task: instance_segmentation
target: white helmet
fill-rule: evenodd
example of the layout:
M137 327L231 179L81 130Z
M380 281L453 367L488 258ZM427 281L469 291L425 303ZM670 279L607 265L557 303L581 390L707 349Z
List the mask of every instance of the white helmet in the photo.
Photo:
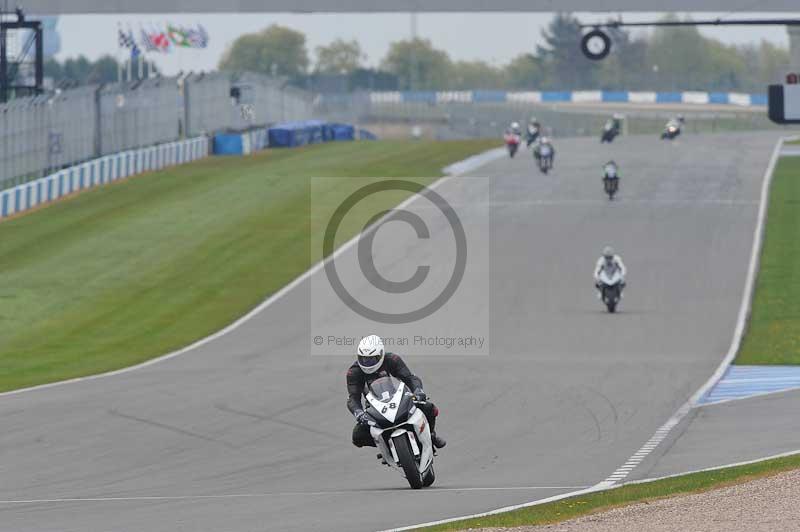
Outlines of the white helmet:
M603 250L603 255L606 259L610 260L614 257L615 253L614 249L610 246L606 246Z
M384 345L382 339L376 335L370 335L362 338L358 345L357 354L357 358L358 364L362 371L367 374L371 374L375 372L381 367L385 353Z
M515 121L510 124L511 129L514 131L519 131L520 129L520 125L519 123Z

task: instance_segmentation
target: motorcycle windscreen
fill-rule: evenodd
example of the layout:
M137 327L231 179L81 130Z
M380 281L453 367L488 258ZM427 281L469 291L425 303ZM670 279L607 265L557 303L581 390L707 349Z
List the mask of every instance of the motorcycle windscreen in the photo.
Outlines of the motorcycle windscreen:
M603 284L608 285L613 285L619 283L621 280L621 273L619 269L616 265L605 265L601 271L600 275L600 279Z
M551 153L551 150L549 146L545 145L543 145L540 150L540 153L542 157L549 157Z
M399 387L399 383L392 378L387 376L375 380L369 385L369 389L373 396L382 402L388 402L396 393Z

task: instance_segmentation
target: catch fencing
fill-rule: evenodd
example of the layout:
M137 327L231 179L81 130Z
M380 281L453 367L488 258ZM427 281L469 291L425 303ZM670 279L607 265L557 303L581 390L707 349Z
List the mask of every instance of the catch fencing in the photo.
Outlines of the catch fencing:
M162 77L116 84L87 86L29 98L22 98L0 105L0 189L9 188L52 173L72 165L107 155L222 131L247 129L279 122L310 119L313 111L313 100L310 94L288 86L283 80L253 74L232 78L226 74L214 73L172 77Z

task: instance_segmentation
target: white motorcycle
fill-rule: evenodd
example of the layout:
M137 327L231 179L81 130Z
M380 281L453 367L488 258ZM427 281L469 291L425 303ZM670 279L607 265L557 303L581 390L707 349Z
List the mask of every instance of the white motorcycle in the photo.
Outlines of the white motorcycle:
M418 489L432 485L435 479L433 463L434 453L429 425L424 413L416 406L420 404L404 383L397 381L391 377L382 377L371 383L366 398L369 406L366 411L370 418L370 432L386 464L399 470L403 473L411 488Z
M622 296L623 279L621 269L615 266L604 266L599 274L599 286L601 293L601 298L606 306L609 313L614 313Z
M548 144L541 144L538 148L538 152L535 152L535 155L538 154L538 162L539 168L542 173L546 175L553 167L553 151L552 147Z

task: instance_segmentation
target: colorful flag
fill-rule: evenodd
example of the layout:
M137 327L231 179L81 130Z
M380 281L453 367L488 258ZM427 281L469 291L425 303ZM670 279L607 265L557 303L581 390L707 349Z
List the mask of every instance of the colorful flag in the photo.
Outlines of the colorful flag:
M143 28L140 28L141 41L146 52L151 52L160 51L156 45L153 40L152 35L147 33Z
M192 48L206 48L208 43L208 35L205 29L202 25L198 25L197 28L183 28L184 32Z
M178 26L170 25L167 26L167 32L170 39L173 45L183 47L192 47L192 46L184 29Z

